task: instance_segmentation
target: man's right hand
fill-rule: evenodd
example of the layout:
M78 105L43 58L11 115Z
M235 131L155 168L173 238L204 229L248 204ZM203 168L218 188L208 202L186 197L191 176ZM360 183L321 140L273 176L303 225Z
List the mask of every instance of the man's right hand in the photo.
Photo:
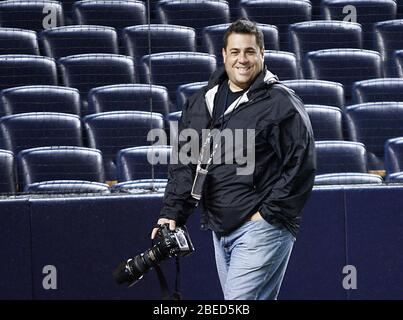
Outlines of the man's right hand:
M174 220L164 218L160 218L157 222L158 226L159 225L169 224L169 229L172 231L174 231L176 227L176 221ZM151 235L151 239L154 239L157 234L158 230L158 228L153 228Z

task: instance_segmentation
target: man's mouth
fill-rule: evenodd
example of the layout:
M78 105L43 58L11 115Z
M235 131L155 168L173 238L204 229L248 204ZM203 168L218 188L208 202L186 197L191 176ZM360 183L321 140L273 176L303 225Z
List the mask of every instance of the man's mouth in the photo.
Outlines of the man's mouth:
M248 73L249 69L250 71L250 67L235 67L238 71L238 72L242 74L246 73L244 74Z

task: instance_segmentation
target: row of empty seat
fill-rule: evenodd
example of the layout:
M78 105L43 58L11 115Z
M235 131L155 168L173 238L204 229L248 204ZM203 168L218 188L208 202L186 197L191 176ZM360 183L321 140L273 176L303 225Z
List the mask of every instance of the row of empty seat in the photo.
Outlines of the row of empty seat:
M92 88L115 84L129 84L136 83L136 70L132 57L112 54L83 54L64 57L59 59L57 64L52 58L30 55L0 55L0 90L25 85L59 85L58 74L62 77L64 86L78 89L82 100L83 114L87 114L87 95ZM320 80L326 80L341 83L344 87L346 105L351 104L352 88L353 84L358 81L383 77L381 58L380 54L373 51L354 49L326 49L308 53L303 70L307 74L309 79ZM176 52L150 54L142 58L145 82L163 86L167 88L172 111L182 107L177 105L176 96L178 86L195 82L206 81L217 66L215 56L204 53ZM268 68L282 80L299 78L297 63L293 54L274 51L266 51L265 58ZM396 54L396 62L399 70L403 71L403 50L398 50ZM56 71L59 66L60 74Z
M123 1L103 0L65 1L61 2L48 0L22 1L16 0L9 0L0 2L0 26L21 28L26 28L37 31L42 30L48 25L57 26L62 26L66 23L71 24L86 24L112 26L120 32L124 27L154 22L165 24L173 24L187 26L195 28L200 38L203 28L210 25L228 23L232 20L242 16L258 22L276 25L280 32L280 41L282 50L286 50L288 46L287 39L288 25L295 23L314 19L355 21L363 25L365 34L364 47L370 49L372 45L371 40L373 29L373 24L380 21L395 19L402 16L400 11L401 7L395 0L324 0L320 1L298 0L234 0L230 1L216 0L170 0L150 1L150 21L147 10L148 2L144 1L127 0ZM320 4L322 13L316 12ZM68 15L65 20L64 10ZM49 13L54 14L50 19ZM47 25L43 20L47 18ZM352 7L356 9L351 13ZM349 10L344 10L347 5Z
M66 193L108 192L109 188L105 181L105 174L102 153L99 149L67 146L53 146L28 149L19 152L16 161L12 152L5 150L0 150L0 193L16 192L18 187L20 191L31 192L47 192L56 191ZM341 184L383 184L382 176L368 173L367 160L367 151L362 143L342 141L320 141L316 143L317 157L317 174L315 182L318 185ZM120 150L116 157L118 177L119 182L112 187L116 191L132 190L130 192L140 192L154 187L163 190L166 183L167 173L167 168L172 150L170 146L150 146L146 147L133 147ZM391 171L386 178L388 182L403 182L403 138L389 139L385 145L386 164Z

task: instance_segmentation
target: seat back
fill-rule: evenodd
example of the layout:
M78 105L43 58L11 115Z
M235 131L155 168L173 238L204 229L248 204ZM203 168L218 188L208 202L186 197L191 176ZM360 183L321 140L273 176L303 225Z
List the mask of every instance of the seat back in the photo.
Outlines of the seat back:
M32 85L57 85L57 71L54 59L46 57L31 55L0 55L0 90L17 86Z
M397 138L388 139L385 143L385 170L388 175L392 173L403 172L403 140L402 136Z
M39 47L36 32L31 30L18 29L14 28L0 28L0 55L11 54L21 54L36 55L40 55Z
M309 116L312 126L315 141L326 140L343 140L342 119L342 113L340 109L336 107L327 106L319 105L305 105L306 110Z
M352 100L354 104L370 102L395 101L403 102L403 79L395 78L382 78L378 79L374 79L359 81L354 83L352 90Z
M51 147L43 147L24 150L18 154L17 159L20 185L22 189L27 185L37 182L56 180L79 180L99 182L104 182L104 172L101 152L99 150L79 147L56 146Z
M167 179L168 165L170 161L170 156L172 148L169 146L149 146L147 147L139 147L124 149L119 152L117 156L117 162L118 180L119 182L142 179L150 179L154 174L154 178L159 179Z
M57 86L21 86L2 90L0 93L0 116L33 112L50 112L67 113L80 115L80 96L77 89Z
M367 162L366 149L362 143L345 141L317 141L315 143L317 162L317 168L316 175L331 173L345 173L349 172L356 173L367 173Z
M11 151L5 150L0 150L0 193L13 193L16 191L15 168L15 164L14 155Z
M119 54L117 33L114 28L101 26L94 26L76 25L74 26L68 26L49 29L41 32L40 39L45 55L56 59L63 57L77 54L100 53Z
M89 115L84 118L85 127L88 139L88 143L90 147L98 149L102 151L105 165L106 177L108 181L116 180L116 156L119 150L130 147L141 146L146 146L154 143L154 140L149 141L148 138L152 139L154 137L149 131L153 129L164 129L164 120L162 115L157 113L134 111L116 111Z
M82 146L81 123L80 119L77 115L45 112L37 112L35 113L27 113L5 116L0 119L0 129L6 148L16 154L20 151L29 148L49 146Z
M187 99L199 90L208 84L207 80L202 82L199 82L189 83L178 86L176 96L176 103L177 111L180 111L184 105Z
M297 60L294 54L289 52L279 51L266 50L264 54L264 61L267 67L273 74L277 75L280 80L291 80L300 78L300 73L297 66Z

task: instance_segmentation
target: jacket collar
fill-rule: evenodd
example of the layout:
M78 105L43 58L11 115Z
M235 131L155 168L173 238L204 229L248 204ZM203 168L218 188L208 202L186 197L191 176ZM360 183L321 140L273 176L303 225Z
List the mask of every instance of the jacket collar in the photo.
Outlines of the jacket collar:
M279 82L278 77L267 70L266 66L263 71L259 74L247 91L240 97L233 102L228 108L224 114L228 114L237 108L240 104L248 102L250 98L255 92L260 90L266 87L271 84ZM211 116L212 115L214 104L214 99L217 92L220 84L224 81L228 81L228 77L225 71L225 67L221 67L216 71L214 72L210 78L209 82L206 89L205 99L208 110Z

